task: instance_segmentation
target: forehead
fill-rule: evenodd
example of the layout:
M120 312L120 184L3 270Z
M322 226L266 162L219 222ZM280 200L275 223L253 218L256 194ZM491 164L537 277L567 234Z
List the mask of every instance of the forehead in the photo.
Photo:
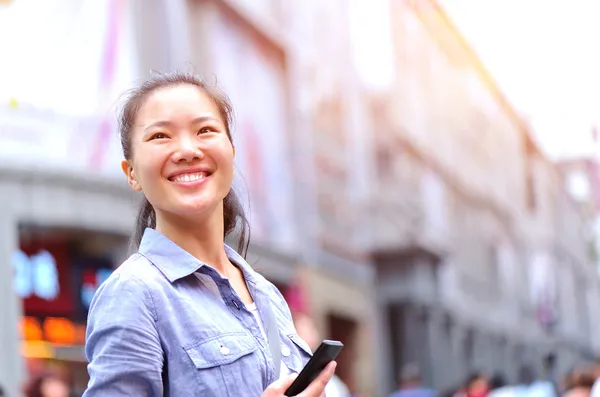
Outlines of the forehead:
M185 115L192 117L200 115L210 115L222 121L219 110L215 102L205 91L198 87L188 84L182 84L158 89L151 93L139 110L136 118L139 123L143 124L158 120L166 120L171 119Z

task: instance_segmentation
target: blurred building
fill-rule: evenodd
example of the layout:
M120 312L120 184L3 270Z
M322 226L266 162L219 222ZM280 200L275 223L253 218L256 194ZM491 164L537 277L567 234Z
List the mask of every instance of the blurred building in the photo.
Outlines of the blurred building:
M426 382L441 389L457 386L471 370L502 371L514 378L519 363L538 365L548 352L558 353L561 370L600 346L594 333L600 290L588 253L586 213L565 192L563 175L538 150L527 128L434 0L390 1L396 77L390 88L374 94L359 82L352 57L348 11L351 1L217 0L114 0L95 3L103 29L93 29L96 13L88 10L92 42L103 43L98 66L83 79L97 81L95 111L73 116L12 101L0 110L0 259L0 307L0 381L16 396L19 383L40 365L64 365L82 388L87 380L82 347L88 303L98 285L127 254L127 241L134 221L135 201L119 171L120 151L118 140L109 138L115 129L110 100L150 71L192 70L214 82L230 96L235 108L236 188L247 201L253 231L249 262L282 290L293 311L311 314L323 338L342 339L346 346L339 360L338 373L352 391L388 395L403 363L420 363ZM23 355L27 366L15 367Z
M41 110L27 104L0 108L0 127L2 143L0 150L0 242L0 302L0 377L0 382L15 396L19 385L40 361L59 362L87 382L83 347L85 340L85 326L88 306L95 290L104 277L126 257L130 232L133 221L134 199L125 185L116 182L114 175L97 172L85 146L69 147L80 135L88 133L100 124L100 120L67 116Z
M590 298L598 294L598 281L591 273L585 233L586 219L564 193L563 182L556 168L539 151L527 128L443 11L434 1L391 1L397 77L389 95L373 100L376 162L373 177L371 211L364 211L372 230L371 250L377 271L377 295L380 339L379 354L381 395L393 389L400 366L412 361L421 364L427 383L443 389L457 386L471 370L500 371L514 379L520 363L541 367L544 356L557 352L560 370L590 355L596 344L589 323Z
M578 242L587 244L591 265L583 268L580 277L584 279L583 285L589 287L581 291L577 285L579 293L587 293L588 312L590 332L596 351L600 346L600 340L594 336L594 332L600 325L595 314L599 309L600 299L597 284L599 279L596 275L600 273L600 166L596 159L588 157L574 158L560 160L559 167L564 185L564 189L568 194L568 200L571 204L584 218L588 227L574 236L580 237ZM568 222L565 218L563 222Z
M118 56L119 49L127 54L127 29L116 35L117 19L122 15L115 2L98 2L81 7L81 2L63 2L51 5L53 18L45 26L41 21L35 39L42 58L46 36L54 38L63 33L67 36L50 43L55 56L36 69L35 78L26 72L28 64L21 53L11 53L11 61L19 65L28 80L19 92L13 85L5 89L0 100L0 320L0 380L8 395L19 397L24 381L51 365L70 374L76 390L82 391L88 381L84 351L86 317L91 298L99 285L126 256L135 213L135 198L125 184L119 166L122 156L115 130L115 117L110 111L108 98L121 89L115 82L125 75L129 82L126 64L130 59ZM3 10L17 26L32 26L34 15L28 13L28 2L16 2ZM77 45L88 46L99 42L91 65L87 65L89 51L78 51ZM90 110L67 109L74 98L83 103L89 99ZM55 71L52 59L60 59L60 70L78 71L57 82L63 75ZM77 28L80 40L68 40ZM44 95L55 98L49 107ZM19 29L14 30L15 37L25 37ZM34 12L45 14L45 4ZM91 91L79 97L79 88ZM6 101L5 95L15 95Z

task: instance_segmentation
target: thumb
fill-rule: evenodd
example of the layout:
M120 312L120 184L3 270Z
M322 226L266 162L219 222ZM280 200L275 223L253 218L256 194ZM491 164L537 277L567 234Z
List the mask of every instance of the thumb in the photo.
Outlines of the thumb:
M274 382L267 388L263 394L263 397L278 396L282 396L284 392L288 389L296 378L297 378L298 374L292 374L288 376L280 379Z

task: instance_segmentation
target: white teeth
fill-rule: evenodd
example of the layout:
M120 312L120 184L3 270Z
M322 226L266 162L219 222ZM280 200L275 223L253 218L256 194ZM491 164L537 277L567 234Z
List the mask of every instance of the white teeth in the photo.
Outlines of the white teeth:
M184 174L180 174L174 177L173 180L175 182L185 183L194 182L205 178L206 174L203 172L197 172L199 173Z

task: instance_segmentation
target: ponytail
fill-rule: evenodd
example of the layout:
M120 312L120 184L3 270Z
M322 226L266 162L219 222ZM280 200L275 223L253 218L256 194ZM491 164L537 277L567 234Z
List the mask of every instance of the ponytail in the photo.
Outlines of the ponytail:
M144 195L142 203L138 212L135 224L135 228L133 236L133 242L135 243L135 247L139 248L144 232L146 228L156 229L156 215L155 211L153 207Z

